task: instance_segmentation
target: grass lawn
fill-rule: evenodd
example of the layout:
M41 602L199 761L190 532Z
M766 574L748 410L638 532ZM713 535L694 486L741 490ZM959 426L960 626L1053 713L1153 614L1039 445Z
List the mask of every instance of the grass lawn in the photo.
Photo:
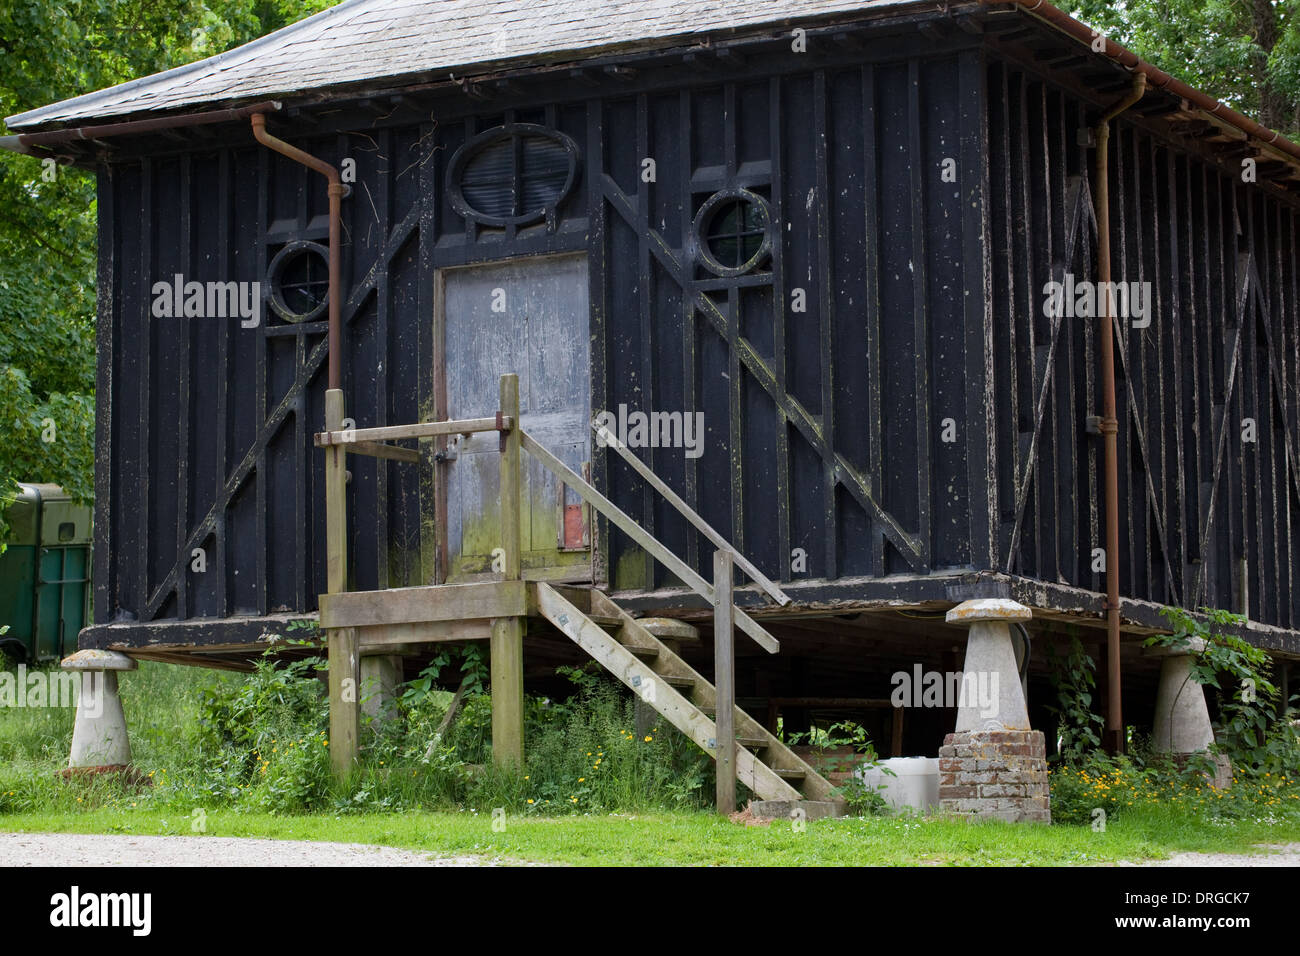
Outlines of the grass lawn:
M154 778L154 786L137 791L104 778L72 784L57 777L66 762L72 726L71 709L0 707L0 831L190 835L193 810L204 810L207 835L379 844L439 854L582 865L1090 865L1158 858L1180 851L1250 853L1254 844L1300 842L1300 818L1289 790L1271 804L1247 804L1216 819L1174 802L1124 803L1101 833L1084 824L1014 825L900 817L869 817L811 822L798 832L788 820L750 828L703 811L654 809L662 804L631 803L646 791L637 778L590 806L641 807L616 814L575 806L566 814L524 812L524 798L547 795L533 788L500 798L488 791L439 797L434 792L392 790L400 803L358 803L357 790L380 796L383 780L418 782L417 771L385 777L373 768L370 779L341 794L325 793L308 813L291 802L281 811L256 800L274 798L273 785L314 794L323 754L312 737L312 764L289 764L281 776L222 760L202 728L200 703L208 686L237 686L241 676L149 663L121 678L136 767ZM563 806L578 802L599 772L627 773L626 753L635 746L621 741L618 723L610 723L605 735L565 742L587 756L573 771L577 778L555 800ZM273 724L260 746L272 760L297 731L277 733ZM511 805L504 832L493 832L490 807ZM1106 780L1094 784L1109 794L1119 789ZM712 780L695 781L712 798ZM272 685L273 697L293 690ZM660 781L658 795L671 794Z
M1099 833L1083 826L1043 826L877 817L811 822L802 833L783 820L769 826L747 827L705 813L507 818L505 832L493 832L489 816L468 812L286 816L216 811L207 813L207 835L369 843L435 853L583 865L1088 865L1164 857L1174 851L1249 852L1253 844L1300 841L1300 821L1206 825L1156 810L1130 815ZM100 809L83 813L19 814L0 816L0 831L191 835L191 819L186 813Z

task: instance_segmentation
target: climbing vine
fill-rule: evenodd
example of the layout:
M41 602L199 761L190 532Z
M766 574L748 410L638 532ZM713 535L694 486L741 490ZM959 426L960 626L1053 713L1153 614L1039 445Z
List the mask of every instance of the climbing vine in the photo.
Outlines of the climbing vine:
M1046 708L1057 717L1058 761L1069 766L1077 766L1100 747L1103 718L1094 709L1096 685L1095 664L1077 637L1072 634L1067 652L1061 655L1052 645L1048 644L1048 660L1051 671L1050 679L1057 703Z
M1222 629L1246 624L1244 616L1213 608L1200 608L1203 620L1180 608L1165 608L1160 612L1170 623L1173 632L1148 638L1146 645L1188 650L1192 657L1190 679L1216 692L1220 719L1215 729L1215 751L1226 755L1238 771L1255 770L1262 773L1293 772L1300 768L1300 743L1289 719L1295 715L1290 701L1280 701L1280 690L1271 680L1272 662L1267 652Z

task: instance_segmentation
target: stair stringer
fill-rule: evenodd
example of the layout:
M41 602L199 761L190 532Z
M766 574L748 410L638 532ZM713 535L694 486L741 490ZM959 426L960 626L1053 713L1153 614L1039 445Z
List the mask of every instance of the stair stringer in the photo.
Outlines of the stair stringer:
M627 686L716 761L716 725L701 709L664 681L661 676L549 585L543 582L536 582L537 610L609 672ZM761 800L784 801L803 800L804 796L746 749L738 746L736 750L736 777ZM660 644L662 654L672 653L644 629L637 626L638 639ZM653 682L654 694L645 694L647 682ZM711 686L698 675L698 687ZM620 616L632 621L622 610L618 608Z
M634 637L633 643L656 646L658 651L651 669L661 676L690 678L695 680L696 691L693 702L699 708L716 708L716 687L642 626L603 592L591 589L591 609L596 616L621 619L624 630ZM803 772L802 786L797 788L802 799L843 803L843 798L834 792L835 787L741 707L734 707L734 726L737 737L765 740L764 754L760 762L774 771L785 770ZM750 752L738 745L737 754Z

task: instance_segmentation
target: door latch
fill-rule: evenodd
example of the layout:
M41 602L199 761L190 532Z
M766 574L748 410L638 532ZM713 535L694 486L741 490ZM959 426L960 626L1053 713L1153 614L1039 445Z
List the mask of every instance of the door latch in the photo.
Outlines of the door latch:
M458 458L458 450L459 436L452 438L449 442L447 447L436 452L434 456L434 461L440 463L456 461Z

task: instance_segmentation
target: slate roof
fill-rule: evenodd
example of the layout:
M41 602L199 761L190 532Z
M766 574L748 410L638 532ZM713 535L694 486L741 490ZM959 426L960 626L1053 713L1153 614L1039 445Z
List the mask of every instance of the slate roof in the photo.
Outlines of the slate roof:
M921 0L349 0L234 50L171 70L12 116L6 122L15 130L54 124L83 125L90 121L158 111L192 110L229 102L283 97L349 84L436 71L454 72L488 64L564 59L566 54L589 56L622 47L663 45L673 39L691 40L710 33L879 8L910 6Z

